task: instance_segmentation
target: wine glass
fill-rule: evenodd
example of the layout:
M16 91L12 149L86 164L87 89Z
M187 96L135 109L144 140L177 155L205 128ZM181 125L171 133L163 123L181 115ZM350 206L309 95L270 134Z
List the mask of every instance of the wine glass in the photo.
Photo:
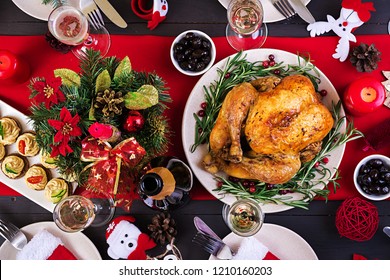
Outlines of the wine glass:
M62 5L52 11L49 16L48 21L48 27L50 32L56 39L65 44L74 46L71 51L79 58L84 56L87 48L90 48L94 50L99 51L102 56L106 55L110 47L111 43L110 35L105 27L101 26L97 29L90 25L87 19L81 11L74 7L65 5Z
M53 213L53 220L60 229L66 232L75 232L83 230L88 227L99 227L108 223L113 217L115 210L114 201L112 197L104 194L95 194L91 193L90 198L83 195L71 195L61 200L55 207Z
M228 24L226 28L226 36L229 43L233 48L239 51L244 50L259 48L263 45L267 37L267 27L263 22L263 8L260 0L231 0L228 6L227 10Z
M240 236L247 237L251 236L255 234L259 231L263 224L264 220L264 214L259 204L255 201L251 199L239 199L232 204L233 205L224 204L222 211L222 215L225 222L232 232Z

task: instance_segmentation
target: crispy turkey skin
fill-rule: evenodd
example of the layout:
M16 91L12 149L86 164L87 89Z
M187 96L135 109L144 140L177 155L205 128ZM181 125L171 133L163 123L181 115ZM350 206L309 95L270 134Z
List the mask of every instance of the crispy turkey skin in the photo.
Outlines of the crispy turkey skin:
M210 151L203 161L204 166L210 173L215 173L221 170L231 176L246 179L253 179L272 184L280 184L289 181L298 171L302 163L311 160L320 150L322 140L329 132L334 122L330 112L321 102L316 93L312 82L307 77L300 75L293 75L281 79L274 77L263 77L249 83L242 83L233 88L227 95L223 103L215 124L211 132L209 141ZM244 151L241 144L244 140L249 148Z

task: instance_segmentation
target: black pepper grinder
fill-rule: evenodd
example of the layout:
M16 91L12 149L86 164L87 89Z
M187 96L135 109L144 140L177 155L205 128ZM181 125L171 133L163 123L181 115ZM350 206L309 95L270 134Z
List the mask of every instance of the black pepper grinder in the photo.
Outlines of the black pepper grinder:
M169 156L161 156L153 159L149 162L150 169L141 177L138 188L138 192L141 198L148 207L158 210L174 210L186 204L190 199L190 191L193 185L193 177L191 169L181 160L175 157Z

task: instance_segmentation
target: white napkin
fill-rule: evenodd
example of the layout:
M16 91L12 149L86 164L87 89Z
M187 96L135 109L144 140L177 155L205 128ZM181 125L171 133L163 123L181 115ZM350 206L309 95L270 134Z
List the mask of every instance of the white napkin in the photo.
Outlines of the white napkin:
M278 260L279 258L269 251L268 247L267 247L262 243L254 237L247 237L249 238L244 238L241 243L237 253L236 254L233 258L233 260Z

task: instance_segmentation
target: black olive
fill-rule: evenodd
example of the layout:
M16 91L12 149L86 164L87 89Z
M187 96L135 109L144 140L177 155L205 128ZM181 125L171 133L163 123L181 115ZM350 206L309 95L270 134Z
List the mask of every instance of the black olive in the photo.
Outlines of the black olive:
M200 49L195 49L192 53L192 57L197 58L201 58L203 51Z
M367 164L372 167L375 168L381 168L379 167L383 166L383 161L379 159L372 159L368 161Z
M173 47L174 53L179 53L183 52L184 48L184 45L179 43L177 43L176 45L175 43L174 49Z
M202 60L207 66L210 62L211 60L211 57L209 56L205 56L207 57L203 57Z
M363 184L368 186L371 185L372 181L371 177L366 174L367 175L363 175L362 180L362 182Z
M195 36L196 35L192 32L187 32L189 33L186 33L184 38L187 38L185 39L190 40L194 38Z
M196 71L201 71L205 69L206 67L206 65L202 62L198 62L196 65Z
M386 186L381 189L381 194L388 194L389 192L390 191L388 186Z
M385 182L386 181L388 183L390 183L390 172L385 172L387 173L382 173L381 176Z
M192 40L192 46L195 50L196 49L200 48L202 43L202 39L199 37L194 37Z
M372 169L369 174L369 175L372 179L373 180L375 181L379 176L380 173L379 172L377 169Z
M359 173L364 174L366 174L370 172L371 170L371 169L368 165L364 164L365 165L362 165L359 171Z
M181 61L183 62L179 63L180 68L182 68L184 70L189 70L189 65L187 61Z
M203 39L205 40L202 40L201 44L203 48L207 49L211 49L211 42L207 41L209 40Z
M179 62L181 62L185 60L185 57L183 53L181 53L176 56L176 60Z
M191 48L187 48L186 50L185 48L184 55L187 59L191 56L193 51L195 51Z

